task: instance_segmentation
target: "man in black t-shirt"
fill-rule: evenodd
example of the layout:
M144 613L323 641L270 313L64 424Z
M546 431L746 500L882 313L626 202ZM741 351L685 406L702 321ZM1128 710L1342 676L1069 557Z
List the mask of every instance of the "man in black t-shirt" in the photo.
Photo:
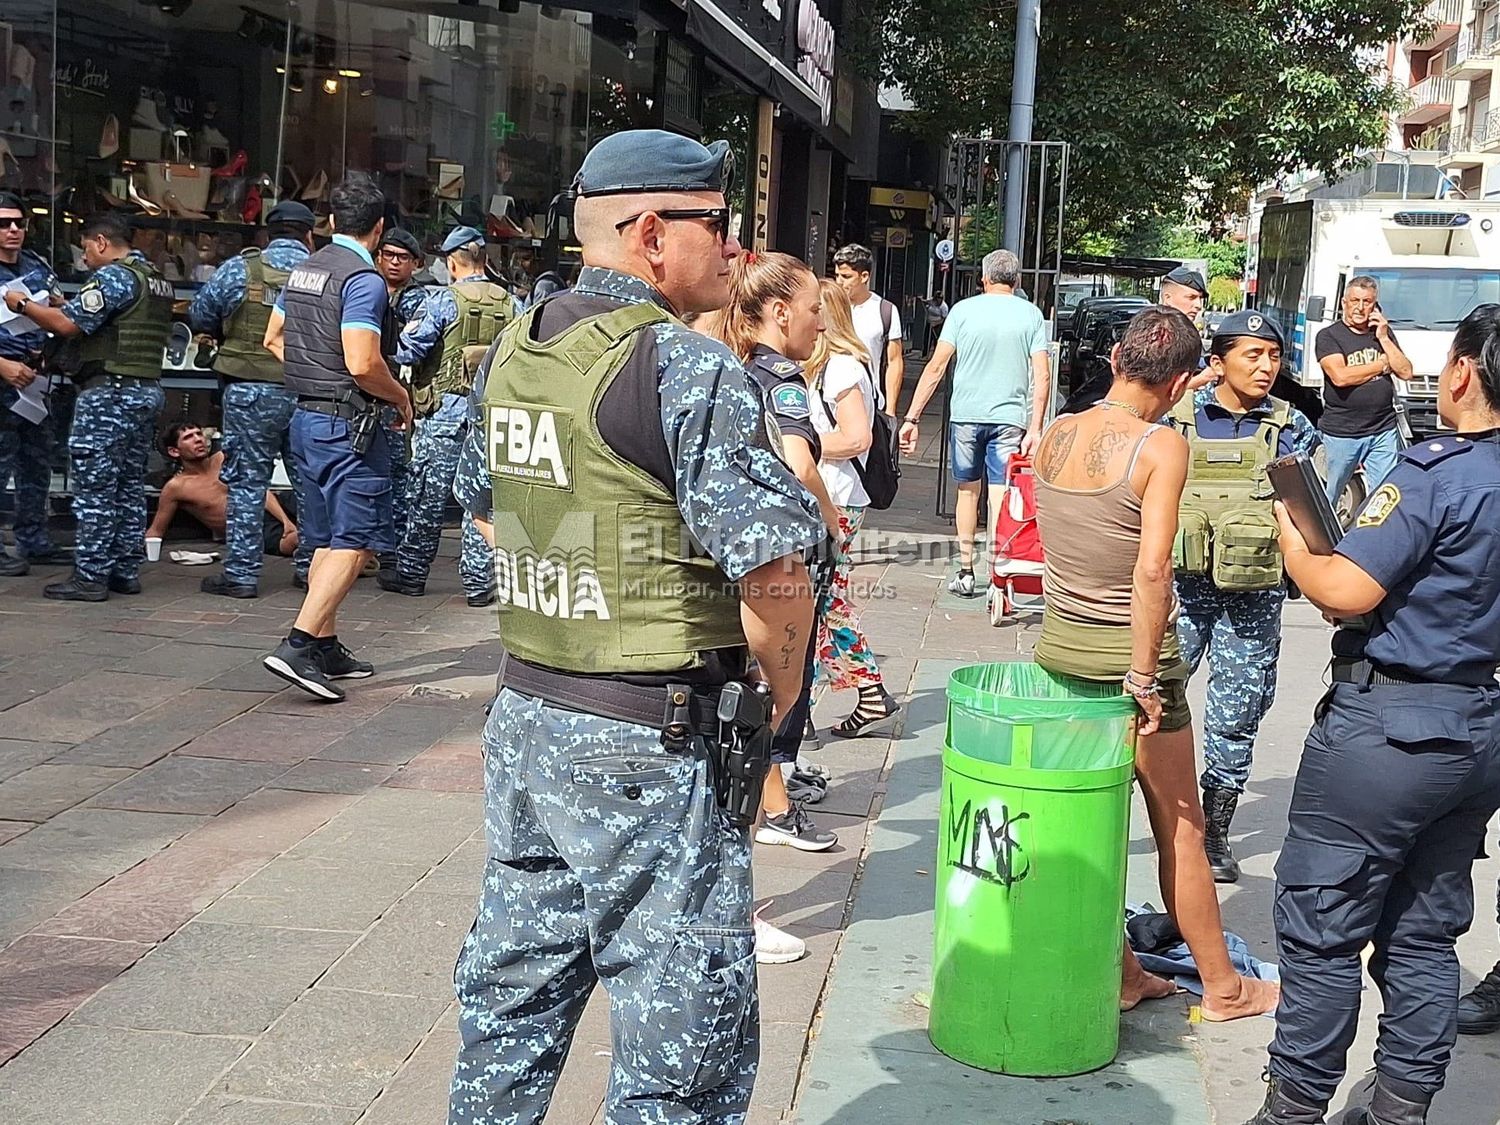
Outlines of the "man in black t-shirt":
M1351 278L1346 285L1342 303L1343 319L1318 331L1314 350L1324 374L1324 410L1320 422L1327 458L1327 494L1335 505L1356 469L1363 465L1367 492L1373 492L1396 463L1400 447L1392 376L1408 381L1414 372L1379 307L1377 280L1362 275Z

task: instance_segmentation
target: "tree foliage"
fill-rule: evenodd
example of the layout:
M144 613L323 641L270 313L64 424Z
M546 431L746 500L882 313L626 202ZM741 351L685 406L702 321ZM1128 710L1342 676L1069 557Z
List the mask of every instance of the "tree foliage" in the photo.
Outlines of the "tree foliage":
M1422 22L1427 0L1171 0L1145 4L1120 4L1113 0L1043 0L1034 137L1072 142L1069 209L1072 230L1127 235L1136 224L1163 217L1177 222L1190 210L1211 222L1242 205L1252 186L1301 165L1334 175L1358 165L1359 153L1383 142L1385 113L1400 104L1404 92L1387 85L1378 69L1386 44ZM917 131L1004 137L1007 127L1016 7L1014 0L867 0L859 6L864 23L852 46L865 68L900 86L918 108L907 124Z

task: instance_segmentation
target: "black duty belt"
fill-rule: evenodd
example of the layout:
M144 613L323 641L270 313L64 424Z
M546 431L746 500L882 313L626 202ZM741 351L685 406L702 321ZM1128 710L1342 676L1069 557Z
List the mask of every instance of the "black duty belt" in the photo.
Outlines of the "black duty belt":
M310 397L298 397L297 408L350 420L361 417L375 408L375 404L366 400L352 401L344 399L333 399Z
M159 383L159 378L144 377L121 375L104 371L94 373L84 376L80 384L80 389L86 390L98 385L145 385Z
M1458 686L1483 686L1495 683L1493 675L1475 680L1439 679L1418 676L1364 659L1335 656L1331 666L1331 679L1333 683L1380 686L1434 684L1452 684Z
M587 677L549 670L507 655L502 661L497 685L569 710L662 730L672 722L672 713L685 705L689 709L696 732L714 737L719 727L716 712L719 690L683 685L648 687L597 677Z

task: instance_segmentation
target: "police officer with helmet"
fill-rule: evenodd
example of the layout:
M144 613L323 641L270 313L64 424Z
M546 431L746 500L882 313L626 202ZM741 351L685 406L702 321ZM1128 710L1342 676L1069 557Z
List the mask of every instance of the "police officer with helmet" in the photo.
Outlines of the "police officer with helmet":
M470 438L456 490L494 538L505 661L484 736L489 860L482 902L456 969L462 1039L451 1096L450 1125L542 1121L576 1024L596 981L609 991L613 1036L607 1119L613 1123L743 1121L759 1057L748 830L769 754L769 726L797 701L813 609L802 554L825 534L798 483L756 435L764 428L762 400L740 362L722 344L684 326L678 318L724 305L730 261L739 250L725 200L728 148L650 129L613 134L592 148L576 178L576 225L585 265L572 289L533 306L506 330L487 369L481 428ZM744 680L752 657L767 677L775 714Z
M220 377L225 460L219 475L228 488L224 573L203 578L200 589L206 593L240 599L257 598L262 556L265 500L278 454L282 457L300 506L302 488L291 457L289 429L297 401L284 385L282 361L265 348L264 341L271 314L292 270L311 254L314 212L298 201L282 201L271 209L267 218L268 242L264 249L251 246L221 265L193 298L188 315L193 331L218 341L213 368ZM305 574L310 564L312 550L300 539L294 557L294 570Z
M336 636L336 611L367 563L379 553L394 548L389 449L378 419L380 402L392 403L407 426L412 414L406 389L393 378L379 348L387 303L386 282L375 269L373 254L383 232L385 203L382 193L365 178L349 178L336 187L331 196L334 240L293 268L270 319L265 344L285 362L285 385L298 401L290 426L293 457L304 486L298 533L314 550L306 597L286 641L262 660L266 669L323 702L340 702L345 695L335 680L366 678L375 671L369 663L357 660Z
M1439 414L1456 432L1408 448L1330 556L1313 556L1283 507L1277 508L1287 573L1323 613L1344 620L1370 614L1367 633L1344 626L1334 635L1333 686L1320 703L1307 738L1292 800L1288 835L1278 860L1275 911L1282 985L1266 1103L1250 1125L1315 1125L1343 1077L1360 1005L1361 951L1373 944L1368 970L1384 997L1372 1101L1343 1114L1342 1125L1422 1125L1443 1082L1455 1040L1459 974L1454 944L1473 919L1472 866L1500 797L1500 568L1500 304L1480 305L1460 323L1439 382Z
M517 310L509 291L485 277L486 252L483 233L472 227L459 225L442 242L451 284L431 291L419 317L404 328L396 348L396 362L412 368L411 386L416 419L412 452L407 526L399 530L395 573L382 570L376 580L384 590L420 597L439 547L446 503L452 493L455 472L468 430L468 397L479 360ZM495 600L491 551L466 512L463 520L459 572L469 606L486 606Z
M165 399L159 383L171 324L174 288L132 245L132 228L122 216L104 213L88 220L81 231L85 263L94 271L75 296L57 308L15 290L4 294L7 305L57 337L78 342L76 381L79 387L70 439L76 541L73 576L45 587L43 596L55 600L102 602L112 594L139 595L146 523L145 473L156 419Z
M1275 458L1300 451L1310 453L1320 443L1316 428L1303 414L1269 393L1280 368L1283 340L1275 324L1253 309L1226 316L1212 338L1209 362L1212 383L1178 401L1168 419L1189 441L1189 472L1181 503L1174 559L1176 593L1181 611L1176 625L1183 657L1195 673L1206 654L1211 668L1204 721L1204 770L1201 778L1207 855L1215 881L1233 883L1241 874L1229 841L1230 825L1249 776L1259 724L1274 702L1285 585L1266 466Z

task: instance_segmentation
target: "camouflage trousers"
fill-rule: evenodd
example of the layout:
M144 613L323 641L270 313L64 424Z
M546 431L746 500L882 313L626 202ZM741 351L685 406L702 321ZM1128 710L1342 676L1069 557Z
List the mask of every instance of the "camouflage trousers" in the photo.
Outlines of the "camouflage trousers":
M230 382L223 391L224 462L219 476L228 489L224 577L233 584L256 586L262 565L265 496L271 481L276 457L280 455L291 479L299 512L302 498L301 480L291 456L289 426L296 407L296 397L279 384ZM299 544L293 558L296 570L305 573L310 566L312 549Z
M408 432L395 430L394 425L399 417L395 407L383 404L380 411L380 420L388 441L394 524L399 539L404 533L408 517L408 495L410 484L410 458L408 444L411 436Z
M1208 577L1182 574L1175 580L1180 607L1177 632L1184 659L1195 673L1206 652L1209 663L1209 678L1203 727L1205 767L1201 776L1202 787L1242 792L1250 774L1255 740L1261 721L1275 700L1276 668L1281 642L1281 613L1285 589L1243 592L1221 592Z
M458 464L468 432L468 402L464 396L447 395L437 413L417 421L412 444L406 524L398 523L397 571L404 577L425 582L440 546L445 507L452 494ZM493 553L467 513L463 514L458 572L465 594L474 595L488 591L494 583Z
M76 523L75 571L80 579L101 584L113 577L125 580L138 578L143 560L146 519L145 473L157 417L164 403L163 391L155 381L127 380L108 375L78 395L68 446L72 465L73 512Z
M612 1125L737 1125L745 1120L758 1060L759 1029L748 832L731 827L716 803L705 750L669 754L654 730L558 708L502 688L483 733L488 861L476 920L462 947L455 974L460 1010L461 1043L451 1093L449 1125L533 1125L542 1121L581 1013L596 983L602 982L609 999L612 1059L605 1120Z
M14 476L16 507L13 529L18 555L44 554L54 547L47 529L47 503L52 477L51 457L55 439L53 422L50 416L37 423L28 422L10 409L18 397L18 391L4 383L0 388L0 493Z

